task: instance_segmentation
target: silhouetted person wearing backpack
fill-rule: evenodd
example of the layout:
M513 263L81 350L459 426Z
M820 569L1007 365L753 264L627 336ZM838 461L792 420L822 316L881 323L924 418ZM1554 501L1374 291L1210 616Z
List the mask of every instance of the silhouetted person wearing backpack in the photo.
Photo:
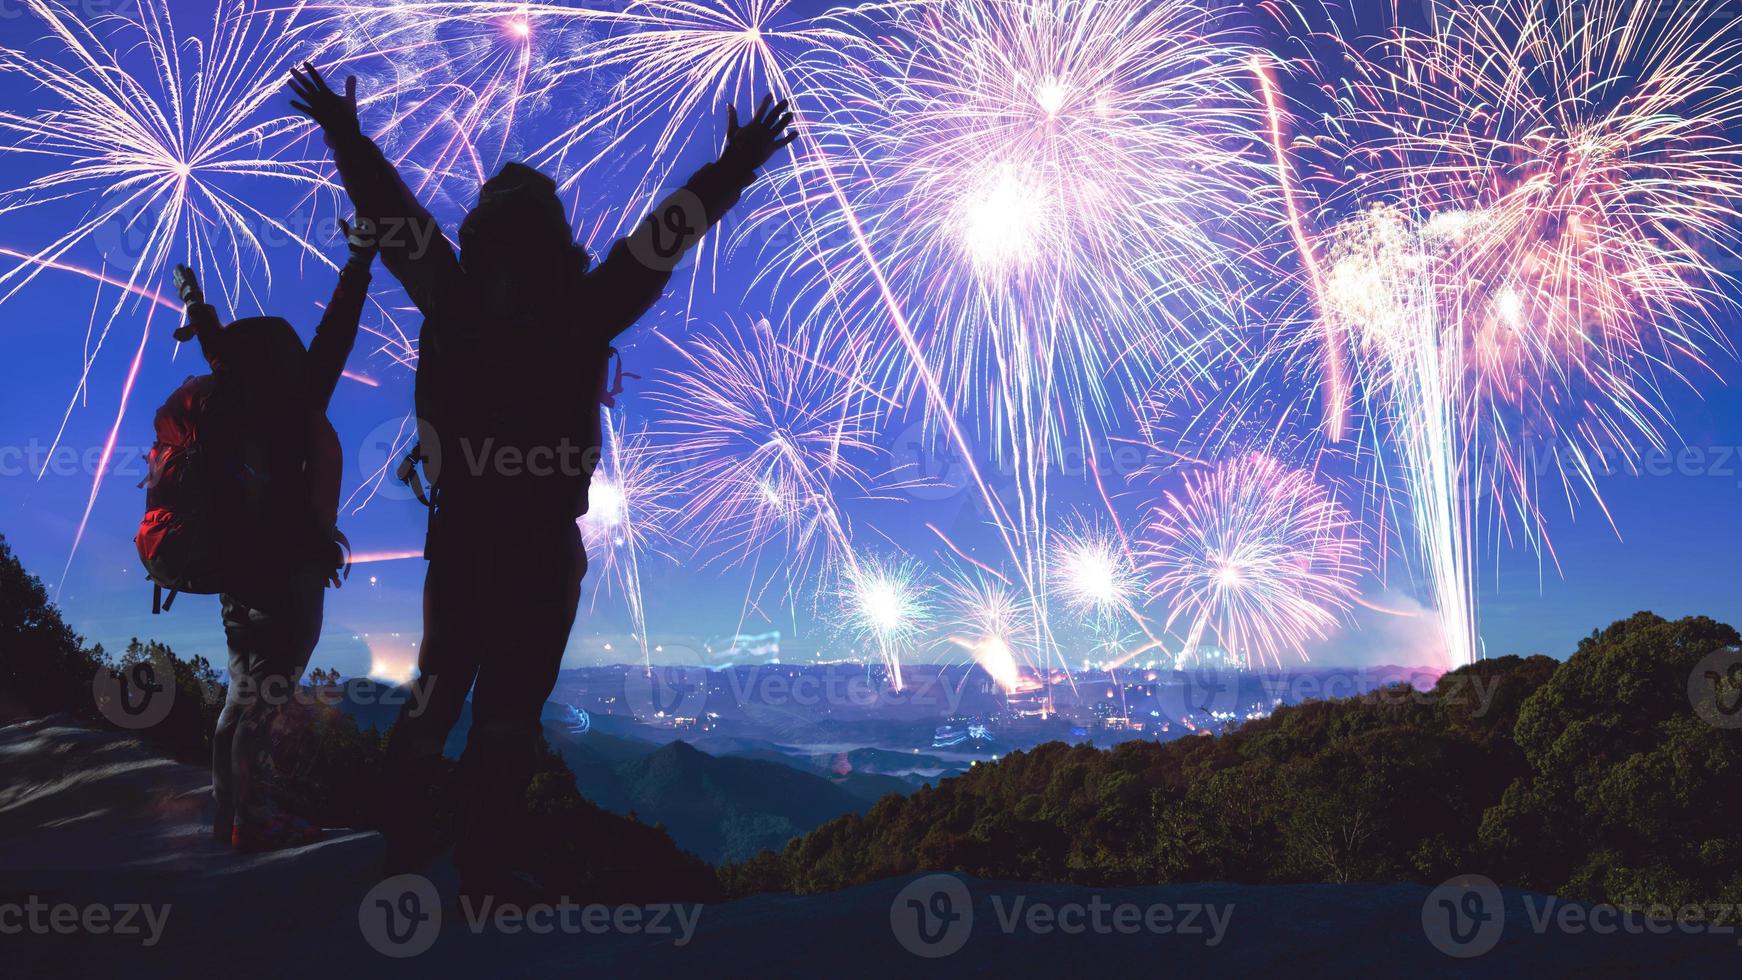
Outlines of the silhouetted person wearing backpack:
M341 97L308 65L290 81L300 109L321 126L357 212L381 229L381 256L423 314L416 385L422 456L433 488L420 674L430 686L422 715L402 710L390 741L384 823L389 842L388 873L410 870L433 856L434 841L427 797L445 739L472 691L472 724L462 765L467 780L456 860L467 892L488 893L516 887L525 859L513 853L514 827L536 759L542 707L554 685L576 613L586 561L576 520L586 511L588 484L600 450L600 411L612 342L659 299L681 257L738 199L763 164L794 138L785 104L764 99L753 121L741 127L730 109L725 150L664 201L595 267L575 240L553 180L527 166L512 162L482 186L477 204L458 228L458 255L379 149L360 131L353 78Z
M229 658L228 692L213 739L214 837L246 851L270 850L313 840L320 829L285 811L274 793L274 748L291 716L285 710L319 639L326 586L337 585L346 562L344 539L336 527L343 456L326 412L356 338L376 249L367 235L342 223L351 248L336 288L307 349L290 323L275 317L248 317L221 328L217 312L204 298L192 270L178 265L174 279L188 315L176 338L197 340L213 374L188 380L159 412L147 512L138 541L154 581L173 590L219 592Z

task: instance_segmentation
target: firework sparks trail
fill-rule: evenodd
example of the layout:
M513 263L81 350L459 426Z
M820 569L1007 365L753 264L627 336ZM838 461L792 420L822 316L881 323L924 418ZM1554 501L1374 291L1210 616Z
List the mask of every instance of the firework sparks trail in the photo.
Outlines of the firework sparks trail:
M783 341L765 318L746 325L693 332L681 342L667 341L682 360L680 368L663 372L648 396L662 410L656 430L671 462L691 489L689 527L697 541L708 542L713 552L707 559L747 564L769 546L778 546L785 556L788 595L831 563L851 555L851 526L841 496L865 497L880 480L865 466L881 453L873 441L878 415L872 391L834 365L839 359Z
M424 552L420 549L403 549L391 551L368 552L352 556L351 561L352 565L380 563L424 558Z
M85 505L77 526L61 575L57 581L55 593L57 601L65 584L73 562L86 531L99 494L102 475L108 470L144 356L157 308L152 305L147 313L139 342L121 390L119 403L114 421L106 438Z
M119 286L117 297L87 350L80 380L67 411L70 415L118 317L172 261L187 261L227 306L261 298L245 271L258 266L270 289L267 249L278 238L336 269L307 236L283 218L248 202L262 184L316 193L327 187L318 161L293 158L287 151L296 122L260 111L278 90L285 66L323 51L323 41L299 4L268 11L247 0L220 2L204 37L181 35L165 0L143 0L126 11L87 18L60 0L25 0L25 9L45 31L39 49L0 48L0 73L24 77L43 95L38 107L0 111L0 155L46 166L23 184L0 191L0 214L34 214L38 209L71 205L85 208L69 230L17 260L0 278L0 303L9 299L47 269L73 269ZM114 232L121 236L116 271L91 274L67 258L77 248L101 247ZM70 569L100 488L104 468L99 468L66 561ZM120 431L148 338L136 354L123 387L115 429Z
M1281 104L1281 93L1270 68L1261 57L1253 56L1252 69L1261 89L1268 119L1267 133L1276 171L1276 180L1281 191L1288 229L1312 294L1315 298L1321 296L1324 289L1322 272L1308 232L1284 145L1285 110ZM1343 349L1334 318L1321 317L1324 343L1323 362L1326 371L1323 408L1327 433L1332 443L1343 440L1347 421L1349 393L1345 373Z
M420 191L433 186L467 196L509 155L523 148L523 122L586 99L586 94L561 87L564 77L556 68L589 45L595 26L608 13L555 3L433 3L382 0L324 5L323 11L344 24L345 58L381 77L370 89L366 102L388 114L379 132L397 163L419 176L412 182Z
M809 202L823 186L841 207L811 209L777 256L777 273L856 333L861 321L890 314L897 328L876 372L891 391L921 390L928 419L969 459L975 454L957 415L974 417L998 459L1013 463L1014 489L1008 505L972 473L1043 627L1046 619L1049 478L1073 431L1084 443L1139 391L1161 378L1191 372L1197 348L1177 310L1226 308L1230 243L1210 228L1216 218L1240 214L1246 166L1230 146L1254 117L1234 39L1215 30L1205 12L1187 3L1108 0L953 2L877 5L841 14L834 48L802 68L807 86L829 92L812 147L774 180L791 194L758 217L783 223L785 201Z
M641 586L642 560L649 555L666 553L672 543L669 531L678 513L674 503L676 488L667 470L658 465L656 451L644 433L624 433L622 416L602 407L605 444L600 462L589 487L589 511L578 520L590 565L596 565L608 588L621 591L647 668L651 665L646 619Z
M943 599L952 616L950 642L964 650L991 676L1006 695L1027 688L1021 674L1017 651L1037 647L1038 637L1028 604L1008 583L977 571L957 575L946 583Z
M1706 371L1705 352L1728 347L1711 316L1738 242L1737 204L1742 201L1742 30L1721 4L1510 1L1498 4L1435 3L1427 32L1396 31L1351 62L1359 73L1330 140L1351 175L1339 194L1351 216L1321 237L1336 263L1326 271L1318 311L1351 340L1362 384L1388 430L1453 662L1470 662L1480 653L1471 556L1482 533L1519 537L1552 560L1543 496L1557 484L1570 511L1582 495L1603 506L1596 478L1604 466L1668 444L1667 384L1692 384L1688 369Z
M1167 493L1145 519L1138 548L1152 596L1168 603L1167 628L1184 623L1184 659L1199 657L1208 635L1229 655L1243 658L1251 666L1280 663L1285 651L1304 657L1307 639L1329 637L1352 602L1363 567L1359 531L1341 505L1306 471L1291 468L1262 454L1249 454L1224 461L1211 471L1188 474L1182 494Z
M901 656L926 634L933 611L933 590L922 582L922 569L912 560L898 561L877 556L860 555L840 565L837 599L845 626L862 643L875 649L890 672L893 689L903 690Z
M1381 360L1380 370L1369 382L1388 409L1393 449L1403 469L1415 542L1439 613L1441 635L1453 663L1471 662L1477 646L1472 555L1475 525L1467 453L1469 420L1460 411L1462 373L1457 350L1444 346L1445 319L1437 301L1432 257L1417 234L1395 210L1377 209L1340 227L1331 253L1335 260L1326 284L1326 304L1350 323L1364 326L1363 349Z

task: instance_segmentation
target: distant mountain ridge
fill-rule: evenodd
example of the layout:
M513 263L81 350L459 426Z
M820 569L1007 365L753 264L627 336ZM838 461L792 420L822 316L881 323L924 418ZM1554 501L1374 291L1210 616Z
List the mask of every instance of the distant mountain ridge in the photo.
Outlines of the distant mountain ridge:
M744 747L749 754L711 754L680 740L665 744L597 727L578 733L572 730L570 714L562 705L547 703L543 717L545 738L575 776L577 790L590 801L614 814L634 814L646 823L662 825L679 846L714 864L745 860L765 850L773 850L839 816L864 813L882 795L911 791L915 784L891 776L852 772L831 776L805 766L802 758L783 754L775 747ZM340 703L363 727L384 730L391 725L397 709L388 703L360 704L348 697ZM455 758L463 751L471 715L468 703L443 750Z

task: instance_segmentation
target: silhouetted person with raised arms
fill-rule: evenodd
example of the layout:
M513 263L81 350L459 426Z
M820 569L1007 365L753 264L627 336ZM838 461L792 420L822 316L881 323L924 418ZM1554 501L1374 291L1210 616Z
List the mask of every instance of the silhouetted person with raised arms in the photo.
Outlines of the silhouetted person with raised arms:
M595 266L575 240L554 181L528 166L511 162L481 187L477 204L459 226L457 255L381 151L360 129L353 77L341 97L309 65L290 82L299 109L320 124L355 208L381 230L381 256L423 314L416 384L422 455L432 486L423 636L418 665L427 689L427 709L419 716L402 709L389 743L385 824L389 874L414 869L434 855L428 790L444 741L472 690L472 724L461 766L467 780L456 860L466 892L484 894L524 888L525 860L514 853L514 828L537 757L541 708L553 688L576 614L586 559L576 519L586 512L588 486L601 446L600 409L613 342L659 299L682 255L730 208L772 155L795 139L786 103L765 98L747 126L728 109L728 138L718 160L700 169Z
M187 314L177 340L196 340L213 373L184 382L157 414L147 512L136 542L152 578L162 588L219 593L228 653L228 692L213 737L214 838L254 852L315 840L321 830L286 810L275 789L274 751L290 700L320 636L326 586L339 584L345 562L344 541L336 526L342 464L339 440L325 414L356 339L376 251L366 235L340 221L350 244L349 258L308 347L281 317L248 317L223 326L190 268L178 265L173 277Z

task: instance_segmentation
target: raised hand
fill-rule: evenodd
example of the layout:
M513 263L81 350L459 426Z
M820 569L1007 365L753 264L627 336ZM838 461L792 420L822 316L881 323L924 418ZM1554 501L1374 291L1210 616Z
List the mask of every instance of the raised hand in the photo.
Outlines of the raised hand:
M172 280L179 296L185 305L189 306L204 302L203 292L193 270L185 264L177 264L174 269L172 275Z
M179 342L185 343L196 338L201 323L216 320L216 311L206 304L201 287L193 270L185 264L178 264L173 270L172 281L186 309L187 315L186 321L174 331L173 337Z
M746 125L740 126L735 106L728 105L728 132L726 145L721 155L721 161L730 160L753 170L764 166L777 151L791 144L799 135L796 130L788 131L795 116L789 110L789 100L784 99L775 104L771 92L762 99L752 120Z
M290 106L313 120L332 136L360 133L356 95L356 77L352 76L346 78L345 93L341 96L330 88L312 63L306 62L299 68L291 69L288 86L299 101L292 101Z
M349 263L366 267L371 264L378 253L380 245L379 238L373 223L366 218L357 218L354 225L340 217L338 223L346 239L350 254Z

